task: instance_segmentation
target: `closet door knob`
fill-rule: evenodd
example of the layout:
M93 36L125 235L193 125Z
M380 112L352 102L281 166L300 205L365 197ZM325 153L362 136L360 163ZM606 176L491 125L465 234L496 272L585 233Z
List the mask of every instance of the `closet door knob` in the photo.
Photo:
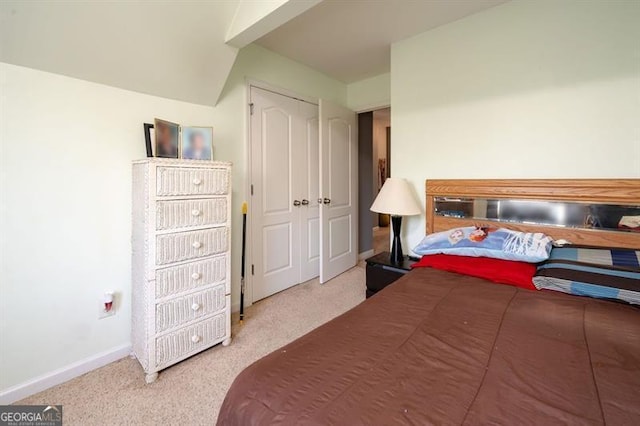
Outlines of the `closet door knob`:
M305 205L309 205L309 200L303 199L301 202L301 204L307 206Z
M201 274L196 272L191 275L191 276L193 280L199 280L201 278Z
M194 249L198 249L202 247L202 243L198 241L197 241L193 243L192 246Z
M196 217L200 215L201 213L201 211L197 209L193 209L191 212L192 216Z
M191 305L191 309L194 311L198 311L200 308L200 304L196 303L194 303Z
M323 203L323 199L322 198L318 198L317 200L318 204L322 204Z
M202 338L198 335L192 335L191 337L191 341L194 343L198 343L201 339Z
M324 204L330 204L331 200L328 198L324 198L323 201Z
M301 205L301 202L298 200L294 200L293 205L297 207Z
M194 178L193 180L193 184L197 186L200 185L201 185L202 181L200 178Z

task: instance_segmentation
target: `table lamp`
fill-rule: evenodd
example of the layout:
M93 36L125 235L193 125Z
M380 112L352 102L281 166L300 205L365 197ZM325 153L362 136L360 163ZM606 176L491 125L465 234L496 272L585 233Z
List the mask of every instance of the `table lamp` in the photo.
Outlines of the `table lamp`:
M399 178L387 178L379 193L371 206L370 210L377 213L382 213L391 215L393 234L393 239L391 255L391 262L396 264L401 263L404 259L401 243L400 236L402 216L406 216L417 215L421 213L421 209L414 197L409 184L405 179Z

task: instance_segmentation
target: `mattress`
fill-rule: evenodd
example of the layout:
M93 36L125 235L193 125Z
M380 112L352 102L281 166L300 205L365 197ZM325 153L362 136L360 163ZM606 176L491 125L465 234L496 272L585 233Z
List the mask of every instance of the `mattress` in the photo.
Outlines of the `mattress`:
M534 291L496 284L477 278L425 268L415 270L348 312L252 364L236 378L225 399L218 418L218 425L392 425L397 424L436 425L527 424L640 425L640 309L612 302L547 291Z

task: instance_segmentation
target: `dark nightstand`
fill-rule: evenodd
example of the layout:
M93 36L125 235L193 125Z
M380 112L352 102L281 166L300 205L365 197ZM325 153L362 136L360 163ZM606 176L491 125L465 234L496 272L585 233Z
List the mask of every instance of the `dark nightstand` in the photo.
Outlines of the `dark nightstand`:
M366 297L368 298L385 287L398 279L411 270L411 266L415 261L405 256L404 262L397 264L390 263L390 252L383 252L370 258L366 259Z

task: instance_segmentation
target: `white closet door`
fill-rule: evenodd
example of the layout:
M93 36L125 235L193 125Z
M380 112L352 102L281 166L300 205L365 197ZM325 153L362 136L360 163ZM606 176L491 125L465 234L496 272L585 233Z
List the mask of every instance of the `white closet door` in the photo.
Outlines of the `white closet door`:
M323 283L356 265L357 260L357 135L356 116L354 112L321 99L319 108L320 122L320 145L321 159L320 168L321 194L324 200L320 213L320 231L322 240L321 249L320 282Z
M296 177L295 165L300 162L299 153L295 147L303 137L297 115L298 101L288 97L251 87L251 101L253 105L253 113L251 117L251 160L253 192L250 203L252 216L252 257L254 261L253 300L258 300L290 287L300 282L300 206L294 206L294 202L300 191Z
M320 209L318 201L320 184L319 179L320 162L318 106L301 101L299 104L301 117L304 124L304 139L300 147L302 151L300 166L298 175L300 180L301 188L300 197L302 204L300 211L301 217L301 268L300 283L312 279L319 275L320 255L320 230L319 213Z

